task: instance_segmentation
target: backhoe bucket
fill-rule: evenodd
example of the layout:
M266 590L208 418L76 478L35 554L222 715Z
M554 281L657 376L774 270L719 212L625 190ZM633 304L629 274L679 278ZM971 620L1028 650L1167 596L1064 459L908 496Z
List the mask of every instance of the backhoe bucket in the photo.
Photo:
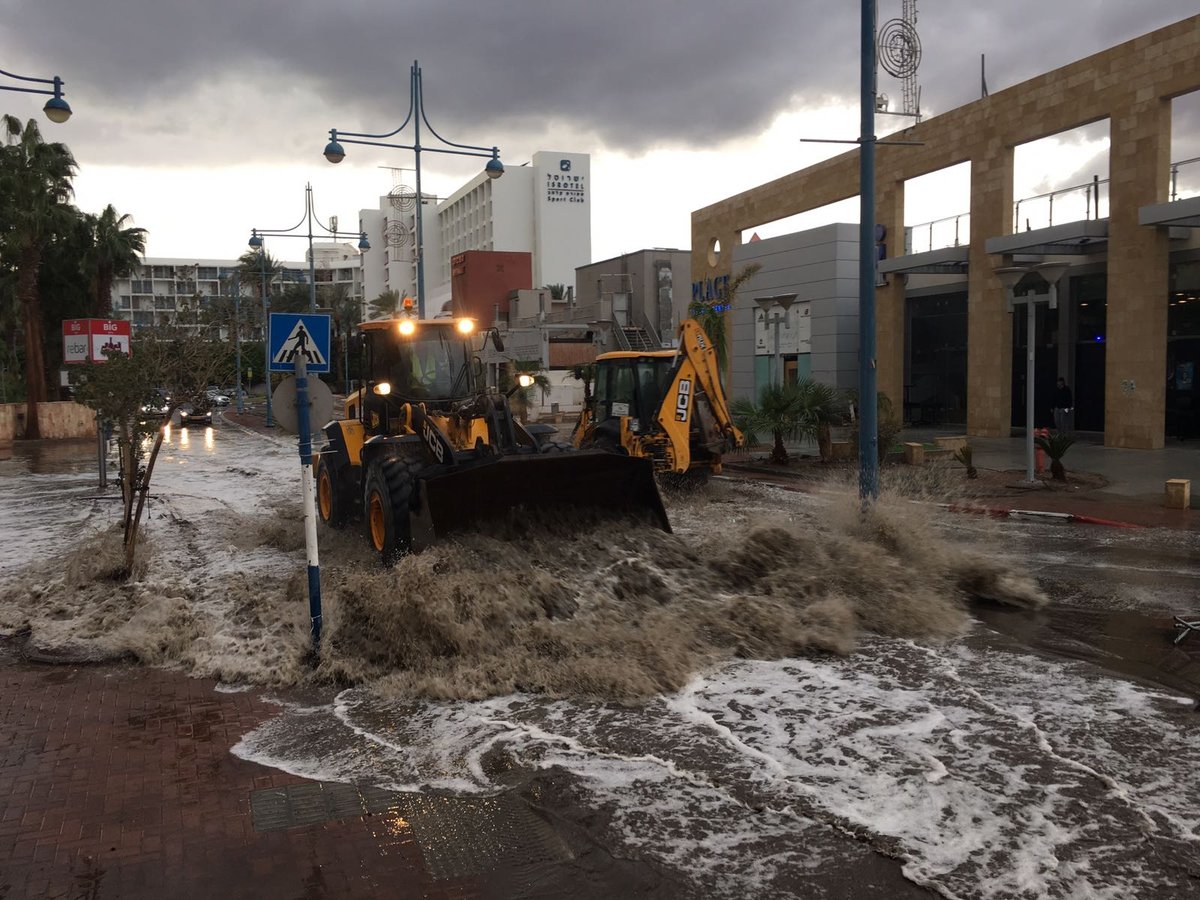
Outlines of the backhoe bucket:
M474 464L438 472L422 479L420 511L414 514L411 531L414 549L420 550L453 531L486 530L486 520L504 519L514 510L519 510L574 509L583 514L595 511L647 521L670 533L671 529L656 483L651 460L617 455L602 451L582 451L545 454L509 455Z

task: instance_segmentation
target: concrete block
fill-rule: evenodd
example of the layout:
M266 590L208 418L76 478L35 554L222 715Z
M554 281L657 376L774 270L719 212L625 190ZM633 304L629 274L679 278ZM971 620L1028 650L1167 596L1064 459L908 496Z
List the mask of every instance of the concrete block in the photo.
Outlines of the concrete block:
M964 448L968 445L968 436L941 436L934 439L934 443L938 448L953 451Z
M1165 490L1164 507L1174 509L1188 509L1190 505L1190 479L1170 479L1165 482Z
M923 444L916 442L905 442L903 445L905 462L909 465L919 466L924 464L925 452Z

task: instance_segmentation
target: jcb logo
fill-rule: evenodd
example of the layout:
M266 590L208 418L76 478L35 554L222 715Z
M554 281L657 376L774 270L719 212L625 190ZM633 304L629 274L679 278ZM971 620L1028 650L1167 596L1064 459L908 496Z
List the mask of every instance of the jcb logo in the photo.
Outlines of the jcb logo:
M422 423L422 436L439 464L444 462L444 447L438 436L435 428L427 420Z
M679 383L676 401L675 417L678 422L687 422L688 418L691 396L691 380L683 379Z

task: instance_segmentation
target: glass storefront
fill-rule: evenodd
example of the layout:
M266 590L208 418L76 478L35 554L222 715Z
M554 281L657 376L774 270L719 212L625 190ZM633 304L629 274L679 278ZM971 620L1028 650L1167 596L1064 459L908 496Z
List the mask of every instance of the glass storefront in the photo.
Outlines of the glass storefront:
M906 306L907 351L903 405L905 423L913 425L960 425L966 423L967 383L967 293L959 292L926 297L909 297Z
M1166 398L1165 433L1168 438L1188 439L1200 437L1200 394L1196 382L1197 372L1200 368L1200 261L1176 262L1170 266L1170 288L1168 303L1166 368Z
M1107 275L1102 273L1073 277L1070 281L1071 317L1074 340L1074 381L1069 385L1074 394L1075 410L1074 428L1082 431L1103 432L1105 420L1106 337L1107 300Z

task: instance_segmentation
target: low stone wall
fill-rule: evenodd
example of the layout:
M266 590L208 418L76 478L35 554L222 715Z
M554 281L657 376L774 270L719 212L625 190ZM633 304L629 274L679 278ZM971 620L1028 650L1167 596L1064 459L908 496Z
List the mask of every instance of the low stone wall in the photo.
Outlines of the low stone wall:
M54 401L37 404L42 439L73 439L93 437L96 433L95 413L92 409L72 401ZM23 439L25 431L26 403L21 403L0 404L0 441Z

